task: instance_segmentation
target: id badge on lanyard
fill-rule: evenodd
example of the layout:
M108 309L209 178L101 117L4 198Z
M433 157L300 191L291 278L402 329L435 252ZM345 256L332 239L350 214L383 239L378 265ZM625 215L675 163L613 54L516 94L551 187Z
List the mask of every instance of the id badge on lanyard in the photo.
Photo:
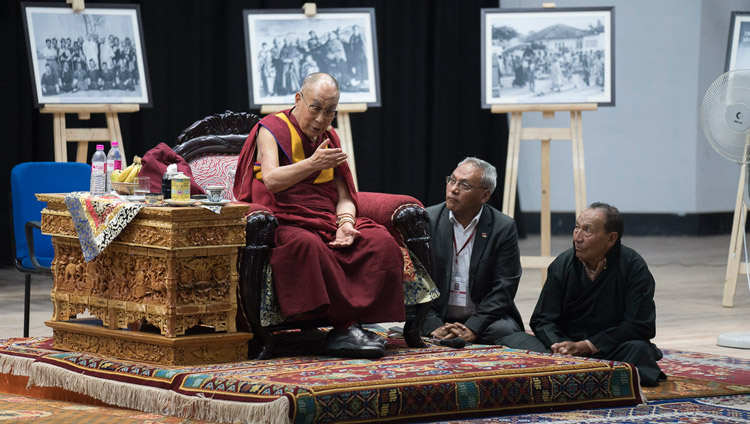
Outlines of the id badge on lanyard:
M459 254L463 251L473 238L476 228L468 238L460 249L457 248L454 235L453 240L453 244L455 256L455 259L451 281L449 300L449 305L453 306L466 307L467 305L467 300L466 296L468 288L468 282L466 278L457 274L458 258Z
M467 284L466 280L456 275L454 275L451 280L451 283L449 299L449 305L454 306L466 307L467 305L466 298Z

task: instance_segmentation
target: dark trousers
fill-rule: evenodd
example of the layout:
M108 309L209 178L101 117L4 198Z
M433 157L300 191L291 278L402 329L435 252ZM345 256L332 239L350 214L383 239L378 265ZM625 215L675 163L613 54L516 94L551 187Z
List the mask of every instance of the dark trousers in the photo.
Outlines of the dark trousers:
M661 351L651 342L640 340L632 340L621 343L613 351L608 353L600 352L591 356L591 358L625 362L634 366L638 369L642 387L658 386L659 380L666 377L662 372L657 363L663 356ZM496 343L512 348L547 353L551 353L550 349L545 346L539 339L525 332L518 332L502 338Z

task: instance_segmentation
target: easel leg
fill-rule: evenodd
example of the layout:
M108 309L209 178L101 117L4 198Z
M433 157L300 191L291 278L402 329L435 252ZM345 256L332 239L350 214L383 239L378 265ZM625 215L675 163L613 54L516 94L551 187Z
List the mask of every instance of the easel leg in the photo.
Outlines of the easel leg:
M503 195L502 212L510 217L514 217L514 205L511 205L511 191L516 190L516 186L512 184L516 170L513 166L515 155L515 142L516 132L519 131L519 123L515 112L511 113L510 123L508 144L507 148L506 161L505 178Z
M543 139L541 142L541 212L540 216L541 220L540 227L541 249L541 256L548 257L551 255L551 212L550 173L551 139ZM541 282L543 285L546 280L547 272L546 268L541 268Z
M740 267L744 233L747 214L747 205L744 204L743 197L744 184L747 165L742 165L741 170L733 221L732 231L728 256L722 304L725 307L733 307L734 298L738 276L741 272Z
M111 112L106 114L107 123L110 134L110 141L118 141L118 148L120 152L122 160L122 165L123 169L127 166L124 145L119 124L119 119L117 113Z
M65 113L54 113L53 116L54 148L55 152L55 162L67 162L67 141L65 135L66 130Z
M579 169L580 201L581 209L581 213L587 206L586 185L585 170L584 149L582 129L582 111L578 110L577 113L577 123L578 131L577 135L578 149L579 161L578 159Z
M583 149L582 134L581 111L571 111L571 136L572 154L574 181L576 219L586 207L585 175Z
M88 141L78 141L77 150L76 161L82 163L87 163L87 157Z
M352 138L351 129L350 117L348 112L340 112L337 118L338 127L336 130L340 138L343 151L348 155L347 162L351 171L354 180L355 188L358 188L356 168Z
M517 190L518 170L521 137L522 117L522 112L516 112L513 117L516 122L514 135L511 141L513 145L512 147L513 151L511 170L512 170L510 182L509 199L508 211L506 214L511 217L514 217Z

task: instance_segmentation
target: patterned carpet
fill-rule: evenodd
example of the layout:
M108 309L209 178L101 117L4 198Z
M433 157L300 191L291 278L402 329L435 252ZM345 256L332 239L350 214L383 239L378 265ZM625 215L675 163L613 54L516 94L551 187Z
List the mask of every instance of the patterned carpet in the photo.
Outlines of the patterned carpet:
M199 422L174 417L178 416L205 419L214 422L269 420L300 422L367 422L389 420L429 420L509 414L493 418L477 418L453 423L644 423L649 422L698 423L749 422L750 399L750 360L666 349L660 365L670 379L656 388L643 388L648 405L619 407L638 403L638 392L630 385L630 368L624 364L530 353L493 346L476 345L461 351L438 346L422 350L408 349L401 340L391 338L387 356L377 361L349 360L311 356L289 356L267 361L253 361L197 367L162 367L79 353L63 353L53 350L49 338L0 340L0 373L26 375L36 387L67 388L114 405L151 412L164 412L173 417L130 410L67 404L58 407L70 414L70 422ZM33 402L21 396L11 395L0 398L0 421L30 415L31 422L42 422L55 403ZM312 335L311 346L318 347L320 335ZM571 412L537 413L533 411L567 410ZM66 422L56 416L54 422Z
M750 394L750 360L693 352L688 352L663 349L664 357L659 363L663 371L669 376L668 380L653 388L643 388L644 394L648 400L656 400L686 398L740 394Z
M528 414L464 420L434 421L449 424L585 424L601 423L612 424L649 424L653 423L676 424L737 424L750 422L750 396L746 395L732 396L651 402L649 404L632 407L593 409L541 414Z
M407 349L401 340L391 340L385 357L377 360L349 360L320 356L284 357L271 360L189 367L169 367L100 357L83 353L63 353L50 349L49 338L0 340L0 372L28 376L31 386L56 387L85 394L108 404L139 410L214 421L275 422L290 420L297 423L338 422L409 421L511 412L515 413L597 407L610 407L639 404L641 400L633 368L625 363L531 353L494 346L476 346L459 350L443 347Z
M68 402L39 399L23 396L0 393L0 422L48 424L110 424L114 423L121 424L200 424L209 422L178 418L164 415L124 409L85 405Z

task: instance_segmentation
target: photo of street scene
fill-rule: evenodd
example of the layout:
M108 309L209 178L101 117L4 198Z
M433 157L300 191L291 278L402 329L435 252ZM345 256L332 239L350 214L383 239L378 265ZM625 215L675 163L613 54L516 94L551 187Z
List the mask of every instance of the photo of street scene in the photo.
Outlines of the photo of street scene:
M613 84L611 10L594 11L570 11L511 13L484 13L484 37L483 52L484 74L483 95L485 107L495 104L566 103L597 103L601 105L610 105L614 103Z

